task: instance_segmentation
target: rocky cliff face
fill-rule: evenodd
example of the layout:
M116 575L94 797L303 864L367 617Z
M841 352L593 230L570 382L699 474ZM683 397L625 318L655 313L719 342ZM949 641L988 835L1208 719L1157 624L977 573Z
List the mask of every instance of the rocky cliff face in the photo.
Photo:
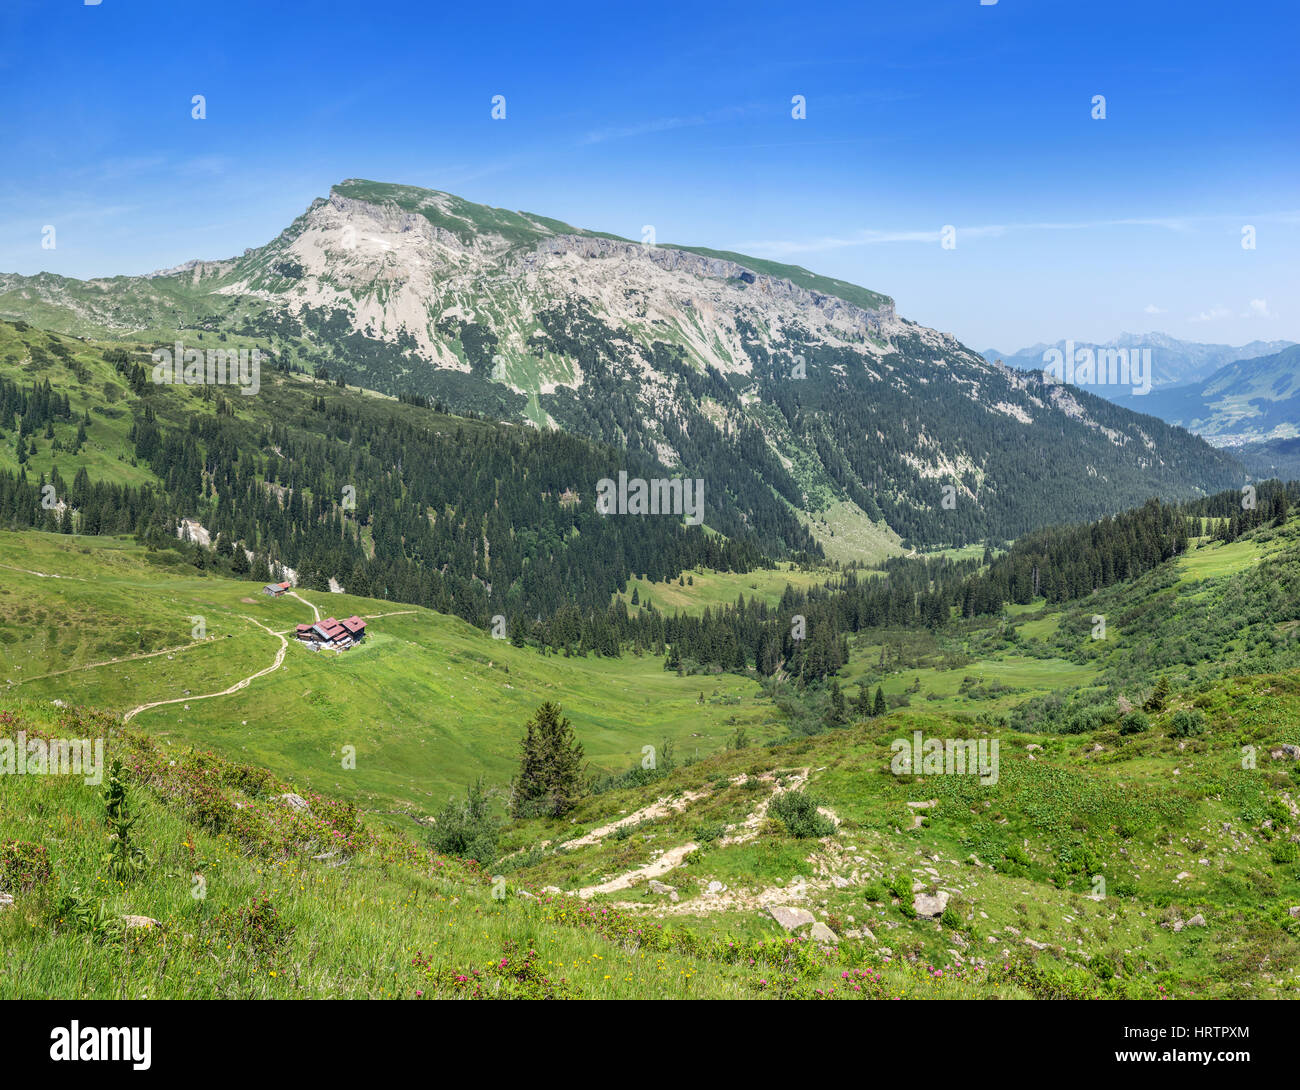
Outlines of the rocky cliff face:
M538 216L475 205L449 194L351 179L335 187L271 242L227 261L194 261L152 276L80 283L55 277L0 277L0 315L35 316L53 328L163 339L195 329L253 341L290 365L387 392L426 394L457 408L568 429L620 446L664 467L711 474L716 529L738 531L775 500L789 516L774 516L766 539L793 539L783 517L809 518L826 544L837 531L868 541L867 552L896 547L900 535L922 544L1019 533L1043 522L1100 514L1154 495L1193 494L1232 481L1231 460L1147 419L988 361L946 334L901 319L889 297L801 270L739 255L613 238ZM940 505L946 485L960 498L956 510Z

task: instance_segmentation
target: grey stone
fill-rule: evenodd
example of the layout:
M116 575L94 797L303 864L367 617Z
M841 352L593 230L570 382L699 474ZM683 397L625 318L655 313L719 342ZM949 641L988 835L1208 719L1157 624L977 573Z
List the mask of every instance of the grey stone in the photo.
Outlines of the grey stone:
M816 922L812 914L806 910L787 906L769 906L768 911L774 920L787 931L794 931L809 924Z
M941 890L934 894L918 894L914 899L914 907L918 917L930 919L940 917L946 908L950 898L950 893Z
M808 933L808 937L812 940L824 944L837 945L839 940L838 936L825 924L819 921L814 923Z

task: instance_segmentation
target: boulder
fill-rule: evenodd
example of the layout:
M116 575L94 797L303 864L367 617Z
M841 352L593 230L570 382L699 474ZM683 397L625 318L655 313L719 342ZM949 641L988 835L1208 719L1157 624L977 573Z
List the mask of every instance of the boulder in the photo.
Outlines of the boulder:
M934 894L919 894L915 896L914 901L915 912L918 917L930 919L941 917L948 904L951 895L946 891L941 890Z
M310 804L302 796L292 793L286 793L276 797L277 799L295 810L309 812L310 810Z
M1206 926L1206 921L1203 915L1198 913L1185 922L1187 927L1202 927Z
M803 909L787 906L769 906L768 911L772 918L787 931L794 931L809 924L816 922L811 912Z
M822 944L837 945L839 941L838 936L825 924L819 921L814 923L808 933L808 937L812 940Z
M155 919L145 916L128 914L123 916L123 922L126 928L131 929L143 928L147 929L159 926L159 921Z
M653 894L662 895L668 895L675 892L673 888L655 879L651 879L648 884L649 891Z

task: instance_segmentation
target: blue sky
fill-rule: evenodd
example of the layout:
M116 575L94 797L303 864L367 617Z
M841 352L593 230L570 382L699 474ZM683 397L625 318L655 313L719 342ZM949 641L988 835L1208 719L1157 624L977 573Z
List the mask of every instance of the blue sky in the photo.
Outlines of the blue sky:
M0 271L51 271L78 277L147 272L195 257L220 258L266 242L340 178L363 177L420 185L635 238L651 223L659 241L715 246L795 263L894 295L902 315L953 333L977 349L1156 330L1199 341L1300 340L1300 77L1295 52L1300 15L1291 3L921 0L840 4L508 4L354 3L7 0L0 17ZM207 119L191 119L192 95L206 95ZM506 120L491 119L491 97L506 96ZM43 225L56 226L57 249L41 249ZM1106 119L1092 119L1093 95L1106 96ZM791 118L795 94L806 96L807 118ZM1256 227L1256 249L1242 249L1244 225ZM940 245L944 225L956 227L956 248Z

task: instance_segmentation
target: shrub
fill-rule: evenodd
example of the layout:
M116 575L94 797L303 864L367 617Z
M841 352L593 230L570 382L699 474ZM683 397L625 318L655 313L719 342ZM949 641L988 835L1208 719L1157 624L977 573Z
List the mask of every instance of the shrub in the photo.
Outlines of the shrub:
M481 776L475 783L468 786L465 800L450 799L436 817L436 826L430 838L430 846L441 854L473 859L485 865L494 860L497 849L498 821L491 812L483 780Z
M1108 719L1105 712L1101 707L1094 706L1079 709L1071 713L1058 730L1063 734L1079 734L1100 729L1106 725Z
M260 894L236 912L224 911L213 920L213 929L223 942L250 951L257 957L269 959L288 943L295 929L282 918L270 899L264 894Z
M1171 720L1171 729L1173 737L1186 738L1200 735L1205 729L1205 718L1204 713L1197 709L1191 710L1180 710L1175 712Z
M771 802L769 812L781 821L790 835L796 838L819 838L834 833L834 824L817 812L817 801L803 790L791 790L778 795Z
M0 843L0 890L17 893L30 891L37 886L46 884L51 880L52 870L47 850L43 845L30 842L14 840Z
M1120 735L1132 735L1145 732L1149 729L1150 723L1149 717L1143 711L1133 710L1123 717L1119 730Z

